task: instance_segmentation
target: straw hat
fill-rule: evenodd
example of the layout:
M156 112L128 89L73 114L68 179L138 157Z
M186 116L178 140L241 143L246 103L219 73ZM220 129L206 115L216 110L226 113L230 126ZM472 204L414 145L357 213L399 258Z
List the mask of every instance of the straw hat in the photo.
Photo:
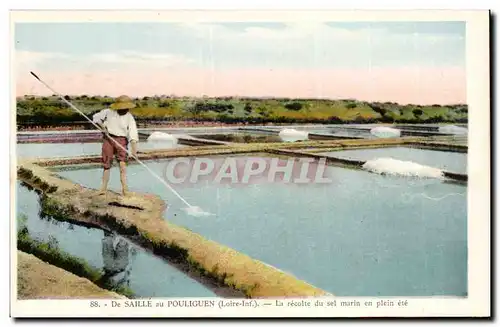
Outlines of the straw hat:
M127 109L131 109L136 107L135 103L131 100L131 98L125 95L122 95L117 98L113 104L111 104L110 109L116 110Z

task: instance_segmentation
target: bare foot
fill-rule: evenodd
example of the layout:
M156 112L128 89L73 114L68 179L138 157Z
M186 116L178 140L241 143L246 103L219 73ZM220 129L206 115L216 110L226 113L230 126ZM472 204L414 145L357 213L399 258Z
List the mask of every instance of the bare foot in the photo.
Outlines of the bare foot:
M128 191L122 190L122 196L126 197L127 196L129 195Z
M105 195L107 191L108 190L99 190L98 195Z

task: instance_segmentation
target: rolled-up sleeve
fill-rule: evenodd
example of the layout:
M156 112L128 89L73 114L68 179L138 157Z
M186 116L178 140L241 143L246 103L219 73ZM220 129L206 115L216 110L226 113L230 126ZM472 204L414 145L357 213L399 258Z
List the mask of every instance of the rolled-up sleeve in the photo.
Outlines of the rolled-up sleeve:
M108 109L105 109L93 115L93 122L97 124L98 123L100 124L104 122Z
M130 116L128 129L129 131L129 140L138 142L138 132L136 122L133 116L131 114Z

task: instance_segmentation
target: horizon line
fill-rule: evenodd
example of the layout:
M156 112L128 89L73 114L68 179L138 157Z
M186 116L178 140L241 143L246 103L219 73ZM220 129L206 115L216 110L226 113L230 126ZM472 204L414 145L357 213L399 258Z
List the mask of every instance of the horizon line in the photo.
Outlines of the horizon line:
M225 98L246 100L244 99L255 100L278 100L301 101L312 101L316 100L335 101L352 101L362 103L371 103L394 104L402 106L458 106L468 106L468 103L438 103L430 104L408 103L403 104L395 101L375 101L361 100L353 98L342 98L320 97L315 98L297 97L297 98L282 96L241 96L235 95L213 96L203 95L199 96L181 95L144 95L140 97L134 96L128 96L136 101L145 98L143 97L156 98L179 99L223 99ZM113 96L90 94L62 94L62 96L77 97L85 96L89 98L95 97L115 99L120 96ZM59 96L54 94L50 95L42 95L26 94L24 95L16 96L16 100L27 97L42 98L47 98L51 97L59 98Z

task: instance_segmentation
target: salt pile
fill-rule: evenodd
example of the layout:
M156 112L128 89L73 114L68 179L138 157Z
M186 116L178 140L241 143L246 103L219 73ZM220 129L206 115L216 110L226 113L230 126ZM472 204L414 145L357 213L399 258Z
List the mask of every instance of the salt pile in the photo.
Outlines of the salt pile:
M202 211L204 210L199 207L195 206L191 206L189 207L181 209L184 211L189 215L197 217L212 216L214 216L214 214L208 212Z
M439 132L443 133L452 134L468 134L468 129L466 128L453 125L448 125L444 126L440 126L439 128Z
M173 135L161 132L154 132L147 138L148 148L158 149L165 148L170 148L177 144L177 138Z
M442 170L436 168L418 164L413 162L397 160L392 158L376 158L378 159L368 160L363 166L363 168L369 171L381 174L391 175L412 177L427 178L435 178L440 179L444 177Z
M401 134L400 130L388 127L382 126L377 126L379 127L372 128L370 131L371 134L377 137L382 138L400 137Z
M279 132L279 137L283 140L281 141L289 142L293 142L301 140L307 140L308 138L308 132L295 130L296 129L284 129Z
M161 132L154 132L148 137L147 141L150 142L172 142L177 143L177 138L174 136L170 134Z

